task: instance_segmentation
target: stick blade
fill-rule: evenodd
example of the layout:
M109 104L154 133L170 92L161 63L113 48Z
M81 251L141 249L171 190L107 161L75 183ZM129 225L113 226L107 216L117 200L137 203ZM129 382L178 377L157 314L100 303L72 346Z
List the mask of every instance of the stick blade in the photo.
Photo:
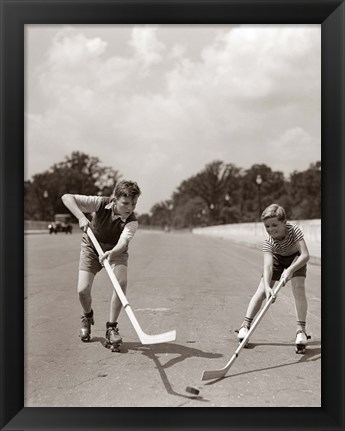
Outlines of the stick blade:
M176 340L176 330L172 330L164 333L153 335L149 335L144 333L140 335L140 340L143 345L156 344L174 341Z
M207 380L212 380L221 378L225 376L228 370L228 368L223 368L225 369L207 371L203 371L202 378L200 379L204 381Z

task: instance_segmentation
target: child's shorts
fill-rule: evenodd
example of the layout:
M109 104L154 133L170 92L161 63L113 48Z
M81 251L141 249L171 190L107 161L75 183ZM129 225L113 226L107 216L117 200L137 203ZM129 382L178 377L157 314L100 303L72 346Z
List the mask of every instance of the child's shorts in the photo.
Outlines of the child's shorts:
M277 254L273 254L273 271L272 280L276 281L280 280L281 274L283 273L284 269L288 268L292 263L295 257L300 255L299 254L301 253L296 253L290 256L284 256ZM292 278L297 277L306 277L307 267L307 265L305 265L293 273Z
M93 273L95 276L103 267L99 261L99 257L97 252L93 246L85 236L82 237L80 256L79 265L79 270L81 270ZM119 265L128 265L128 253L124 252L109 261L112 267ZM99 242L103 252L111 250L115 246L112 244L108 244Z

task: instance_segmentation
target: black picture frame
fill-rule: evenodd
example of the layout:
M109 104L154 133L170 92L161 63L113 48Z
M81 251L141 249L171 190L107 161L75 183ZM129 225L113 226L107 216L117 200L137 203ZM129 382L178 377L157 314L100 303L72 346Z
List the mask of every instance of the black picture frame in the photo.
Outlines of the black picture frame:
M344 278L344 202L345 194L344 170L344 90L345 3L338 0L236 0L147 1L77 0L63 1L1 0L1 183L1 268L1 430L41 429L68 430L80 429L87 430L135 430L139 429L160 430L216 430L220 429L263 430L344 430L344 424ZM24 175L24 24L98 24L234 24L238 23L263 24L321 24L322 32L322 303L322 406L318 408L135 408L24 408L24 341L23 337L24 317L23 291L24 281L23 191Z

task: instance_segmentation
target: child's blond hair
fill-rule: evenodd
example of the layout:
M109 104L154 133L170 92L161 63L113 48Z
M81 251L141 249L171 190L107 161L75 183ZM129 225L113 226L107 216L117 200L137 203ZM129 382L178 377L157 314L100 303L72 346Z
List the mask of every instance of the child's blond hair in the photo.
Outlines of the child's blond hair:
M269 218L278 217L276 218L280 221L286 221L286 213L283 207L277 204L271 204L262 212L261 219L263 221Z

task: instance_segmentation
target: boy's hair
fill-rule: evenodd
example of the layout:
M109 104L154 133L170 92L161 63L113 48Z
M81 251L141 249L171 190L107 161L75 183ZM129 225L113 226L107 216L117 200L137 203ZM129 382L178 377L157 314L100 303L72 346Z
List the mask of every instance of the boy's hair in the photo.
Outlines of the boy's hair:
M113 194L115 198L119 198L123 196L126 197L130 197L132 198L141 194L141 191L137 183L132 181L124 180L120 180L115 187Z
M264 210L261 216L261 220L263 221L269 218L278 217L276 218L280 221L286 221L286 213L283 207L277 204L271 204Z

